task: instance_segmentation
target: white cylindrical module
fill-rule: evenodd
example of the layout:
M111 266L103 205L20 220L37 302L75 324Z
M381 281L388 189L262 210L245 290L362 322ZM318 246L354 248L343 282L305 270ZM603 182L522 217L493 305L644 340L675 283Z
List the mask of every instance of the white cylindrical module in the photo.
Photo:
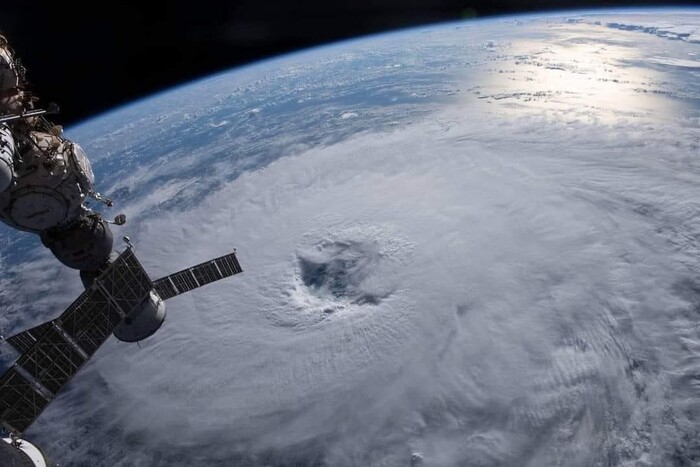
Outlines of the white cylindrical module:
M15 151L15 142L11 131L6 124L0 124L0 192L3 192L10 187L14 179L13 163Z
M26 133L14 132L18 150L14 160L14 178L9 189L0 192L0 220L14 228L38 234L47 231L64 229L75 223L80 217L89 214L85 201L92 189L93 176L89 163L82 150L77 145L60 137L53 131L38 129Z
M154 334L160 327L164 321L166 315L165 310L165 303L155 291L151 292L145 301L131 312L117 327L114 331L115 338L125 342L138 342Z
M0 443L0 465L15 466L40 467L47 467L49 464L42 451L29 441L19 438L13 439L8 436L2 436Z

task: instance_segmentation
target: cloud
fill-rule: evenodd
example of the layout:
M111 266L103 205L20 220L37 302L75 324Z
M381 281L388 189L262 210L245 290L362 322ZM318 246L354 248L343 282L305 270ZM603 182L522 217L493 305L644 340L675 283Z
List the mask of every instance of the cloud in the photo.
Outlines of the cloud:
M661 57L654 57L649 60L655 63L672 66L686 68L700 68L700 62L692 60L672 59L665 58Z
M606 23L606 27L627 31L641 32L654 35L665 39L682 41L690 43L700 43L700 27L696 24L672 24L668 22L658 22L646 18L640 19L640 23L631 23L612 22Z

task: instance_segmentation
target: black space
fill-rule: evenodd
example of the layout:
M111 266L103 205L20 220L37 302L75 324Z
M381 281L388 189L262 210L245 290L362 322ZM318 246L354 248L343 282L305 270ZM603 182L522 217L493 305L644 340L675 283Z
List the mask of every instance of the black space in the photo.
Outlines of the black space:
M69 124L162 89L225 69L282 53L346 38L404 27L470 17L483 17L502 14L566 9L633 6L665 6L661 1L618 1L496 0L488 2L470 2L466 0L310 0L253 0L165 2L160 7L146 2L80 2L4 0L0 3L0 28L25 64L35 93L45 102L56 101L63 111L54 121ZM682 0L674 5L689 5L697 3Z

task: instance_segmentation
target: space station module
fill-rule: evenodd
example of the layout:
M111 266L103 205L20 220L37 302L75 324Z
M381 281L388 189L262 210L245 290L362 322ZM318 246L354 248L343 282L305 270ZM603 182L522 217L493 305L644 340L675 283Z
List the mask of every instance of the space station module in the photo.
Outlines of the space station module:
M79 145L65 138L61 127L53 124L34 108L36 98L29 92L24 68L3 36L0 35L0 120L4 120L0 125L0 220L13 228L39 235L43 244L66 266L88 272L98 270L104 266L112 250L113 238L107 221L87 207L86 202L89 197L102 202L101 197L93 190L94 177L88 158Z

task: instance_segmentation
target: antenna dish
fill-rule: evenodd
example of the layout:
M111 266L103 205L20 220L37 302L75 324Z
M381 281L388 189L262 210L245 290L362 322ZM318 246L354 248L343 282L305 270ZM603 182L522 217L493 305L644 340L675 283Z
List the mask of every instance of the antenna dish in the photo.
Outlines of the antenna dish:
M118 214L114 219L114 224L117 225L124 225L126 222L126 215L122 213L120 214Z

